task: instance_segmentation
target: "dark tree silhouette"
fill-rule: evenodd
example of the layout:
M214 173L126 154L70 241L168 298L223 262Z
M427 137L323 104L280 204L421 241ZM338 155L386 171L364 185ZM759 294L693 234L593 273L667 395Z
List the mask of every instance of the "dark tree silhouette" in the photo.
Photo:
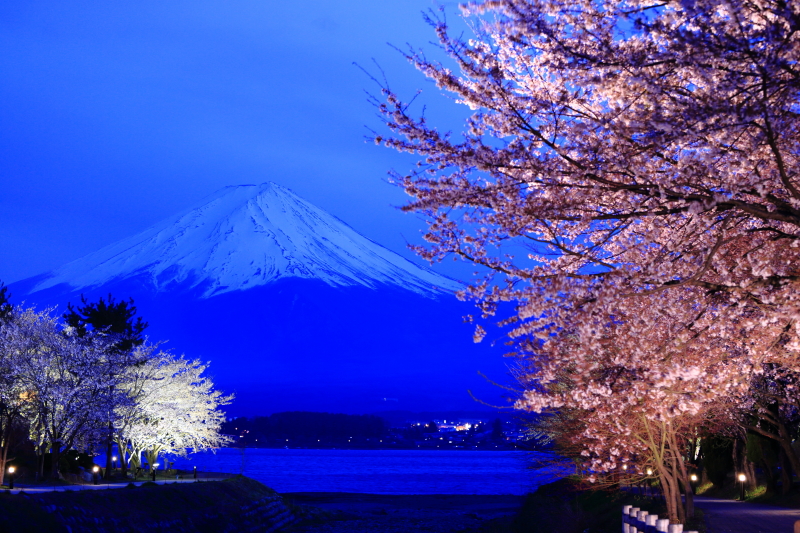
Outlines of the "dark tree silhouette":
M6 322L10 320L12 315L12 310L13 308L8 299L10 295L8 293L8 288L0 281L0 323Z
M68 307L68 312L63 315L68 325L76 329L80 336L85 336L89 325L93 330L102 331L120 336L120 340L113 347L123 353L128 351L144 342L143 332L149 324L143 321L141 317L134 317L137 311L132 298L115 302L114 297L109 293L107 302L102 296L97 302L89 303L84 295L81 295L82 307L75 307L69 302Z

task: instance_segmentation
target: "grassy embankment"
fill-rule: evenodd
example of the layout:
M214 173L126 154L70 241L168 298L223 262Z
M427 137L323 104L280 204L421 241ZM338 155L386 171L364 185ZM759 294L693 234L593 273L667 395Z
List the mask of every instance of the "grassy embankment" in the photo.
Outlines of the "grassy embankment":
M279 495L257 481L239 476L227 480L199 483L158 485L151 483L126 489L53 492L26 495L0 493L0 531L11 531L23 533L56 533L68 531L67 526L73 531L99 531L140 532L162 530L174 533L195 532L252 531L263 530L264 524L290 523L294 518Z

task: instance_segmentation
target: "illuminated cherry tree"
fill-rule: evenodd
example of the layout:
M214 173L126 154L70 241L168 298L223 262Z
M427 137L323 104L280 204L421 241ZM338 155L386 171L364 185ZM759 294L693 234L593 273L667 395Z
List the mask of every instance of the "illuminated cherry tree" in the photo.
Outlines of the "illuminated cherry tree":
M461 136L442 132L387 86L378 105L390 134L375 136L375 142L420 156L417 170L393 177L414 198L404 209L423 213L428 218L427 247L416 248L422 256L435 262L453 254L486 268L487 276L476 281L462 296L477 301L486 319L505 302L514 303L514 313L503 321L514 341L514 353L526 361L521 379L526 388L518 408L536 410L571 406L591 412L597 423L587 425L586 443L599 471L617 466L607 455L619 445L603 436L623 435L631 422L611 420L620 413L640 413L642 420L667 421L700 416L718 402L745 406L749 387L769 365L797 368L800 229L800 38L800 3L698 0L691 2L512 0L484 0L466 6L475 35L469 40L450 36L445 20L431 20L452 65L438 63L411 49L406 56L422 73L472 111ZM568 393L547 387L565 367L570 369ZM605 383L621 367L624 380ZM476 326L476 339L485 335L482 325Z
M15 309L13 320L5 325L0 333L0 353L5 354L8 370L14 378L9 401L17 402L19 413L28 425L30 437L41 455L48 449L52 452L52 476L58 476L59 457L63 451L76 447L88 448L100 437L106 413L116 405L126 400L120 395L113 392L116 384L107 355L109 339L102 335L90 335L82 338L72 335L69 328L62 328L57 319L47 310L40 312L30 309Z
M555 415L554 433L573 458L579 458L589 480L601 484L629 477L658 479L664 491L670 518L681 521L694 512L686 458L690 443L702 429L719 430L734 426L751 393L754 376L763 376L765 368L786 363L772 340L780 334L780 328L760 328L754 336L741 335L735 316L727 316L728 307L717 307L695 289L666 291L610 308L603 314L581 315L582 321L542 344L521 347L529 356L521 360L518 375L524 390L515 407L541 413L561 410L570 415L565 421L562 413ZM681 508L680 487L686 489L686 508Z
M214 390L213 383L209 378L202 375L207 366L196 360L192 361L161 351L140 367L131 367L125 388L134 400L133 406L122 408L118 413L118 446L121 451L129 450L128 462L134 467L140 466L143 452L150 465L154 465L160 453L186 455L188 450L198 451L225 445L229 440L219 432L225 417L220 408L233 400L232 396L225 396L219 391Z

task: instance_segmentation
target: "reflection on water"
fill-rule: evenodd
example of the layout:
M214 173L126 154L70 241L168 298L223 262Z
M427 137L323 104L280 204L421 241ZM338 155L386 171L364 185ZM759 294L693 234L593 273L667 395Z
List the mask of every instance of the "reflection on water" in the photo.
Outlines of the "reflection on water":
M533 459L530 452L373 450L264 449L259 448L239 449L228 448L217 450L216 454L209 452L194 454L187 458L176 458L175 463L176 468L191 469L194 465L201 471L240 473L255 479L280 492L358 492L382 494L524 494L556 478L557 469L543 468L532 471L529 467Z

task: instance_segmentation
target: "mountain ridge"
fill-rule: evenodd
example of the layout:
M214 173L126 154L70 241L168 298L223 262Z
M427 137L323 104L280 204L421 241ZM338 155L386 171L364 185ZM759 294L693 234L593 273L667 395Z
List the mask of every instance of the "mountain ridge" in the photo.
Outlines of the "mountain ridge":
M460 284L433 271L412 262L361 235L336 217L302 199L286 188L271 182L258 185L242 185L225 187L175 216L166 218L140 233L118 241L41 276L31 289L32 294L64 283L74 290L87 289L125 278L138 277L148 280L157 291L168 289L170 285L205 286L201 297L206 298L234 290L244 290L288 277L321 280L331 286L347 286L360 285L373 288L380 284L393 285L428 296L454 292L461 288Z

